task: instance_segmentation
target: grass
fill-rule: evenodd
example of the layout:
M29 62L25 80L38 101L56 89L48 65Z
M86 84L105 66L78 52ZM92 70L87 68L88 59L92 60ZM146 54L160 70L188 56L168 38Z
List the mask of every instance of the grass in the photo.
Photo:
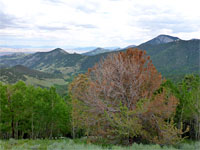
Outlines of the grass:
M189 144L187 143L179 145L180 146L172 147L173 146L167 147L168 146L161 147L158 145L151 145L135 144L135 142L132 146L128 147L114 146L103 147L96 145L90 144L86 144L82 142L77 142L70 139L47 140L17 140L12 139L8 140L1 140L0 143L0 150L198 150L198 149L200 146L200 142L194 142Z

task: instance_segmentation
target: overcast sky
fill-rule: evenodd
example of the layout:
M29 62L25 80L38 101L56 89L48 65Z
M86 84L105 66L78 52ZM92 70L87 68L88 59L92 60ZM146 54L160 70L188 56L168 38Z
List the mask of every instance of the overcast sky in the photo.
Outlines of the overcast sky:
M14 45L24 45L38 47L46 46L65 47L73 47L96 46L105 47L116 46L123 47L144 42L160 34L166 34L178 37L184 39L200 38L200 4L199 0L0 0L0 45L5 45L9 46Z

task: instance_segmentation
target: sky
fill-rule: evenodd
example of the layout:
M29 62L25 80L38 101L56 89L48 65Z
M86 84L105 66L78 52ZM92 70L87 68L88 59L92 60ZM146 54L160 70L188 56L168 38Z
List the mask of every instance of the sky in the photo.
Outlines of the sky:
M185 40L196 38L200 38L200 0L0 0L0 47L29 47L38 48L59 47L63 48L86 47L92 46L103 47L125 47L129 45L136 45L151 39L161 34L165 34L175 36Z

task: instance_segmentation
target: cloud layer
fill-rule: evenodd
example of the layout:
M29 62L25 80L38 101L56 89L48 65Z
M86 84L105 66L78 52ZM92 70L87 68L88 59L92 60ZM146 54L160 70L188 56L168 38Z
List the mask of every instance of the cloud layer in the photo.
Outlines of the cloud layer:
M200 38L200 11L199 7L200 3L198 0L182 1L184 0L169 0L165 1L155 0L27 0L19 0L15 1L11 0L0 0L0 45L22 45L39 46L70 47L93 46L102 46L100 47L117 46L124 47L128 45L139 44L160 34L167 34L177 36L183 39Z

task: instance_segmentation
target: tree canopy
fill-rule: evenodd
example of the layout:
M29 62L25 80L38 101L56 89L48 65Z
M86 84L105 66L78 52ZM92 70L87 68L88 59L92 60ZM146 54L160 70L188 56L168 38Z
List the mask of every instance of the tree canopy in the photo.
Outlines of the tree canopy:
M163 81L160 73L158 73L149 56L146 56L146 52L136 49L130 49L125 52L121 52L116 54L112 54L89 70L86 74L82 74L75 78L70 87L70 91L75 102L73 106L82 104L79 110L74 109L76 116L73 116L77 126L77 128L81 128L82 126L87 127L88 134L106 138L113 142L120 143L131 144L134 139L138 138L142 141L164 144L174 143L180 140L182 132L175 127L172 117L175 115L176 107L178 103L178 99L166 89L159 92L158 91ZM82 114L81 121L79 119Z
M13 85L7 85L0 83L0 138L18 138L16 139L23 138L51 138L57 136L63 136L71 132L70 115L71 105L68 105L67 102L56 93L55 88L46 89L36 88L32 86L27 86L24 82L20 81Z

